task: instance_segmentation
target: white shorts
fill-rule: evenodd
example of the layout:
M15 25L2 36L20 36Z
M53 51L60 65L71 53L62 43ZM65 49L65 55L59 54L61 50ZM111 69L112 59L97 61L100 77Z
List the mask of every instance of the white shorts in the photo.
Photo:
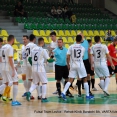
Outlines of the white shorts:
M87 77L86 69L85 68L84 63L80 63L76 64L73 63L71 67L69 72L69 76L67 77L71 78L75 78L77 77L82 78Z
M22 75L25 74L26 76L27 69L26 68L28 67L25 66L23 66L21 67Z
M18 82L18 76L16 70L15 71L15 75L16 76L12 77L12 71L4 71L3 69L2 73L3 83L5 83L10 82L8 83Z
M95 65L94 68L95 72L99 78L102 77L109 77L110 76L109 71L109 70L106 64L102 64L100 65Z
M48 82L47 77L45 72L32 72L33 79L33 83L36 84L40 82L43 83L47 83Z
M27 64L26 69L26 78L28 79L32 79L32 66L29 64Z

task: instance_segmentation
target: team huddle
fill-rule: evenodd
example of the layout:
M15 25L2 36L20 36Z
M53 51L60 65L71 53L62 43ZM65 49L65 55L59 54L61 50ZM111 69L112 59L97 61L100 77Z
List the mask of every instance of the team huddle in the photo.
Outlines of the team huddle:
M48 80L46 75L46 71L44 67L44 63L45 61L51 63L55 66L55 74L56 86L57 90L56 92L59 96L59 98L64 98L62 99L67 100L66 96L73 98L74 96L70 93L69 88L74 88L71 83L73 83L75 78L77 78L76 88L78 89L78 97L82 97L81 90L81 85L82 83L82 87L85 91L86 97L86 99L94 99L94 95L92 94L90 86L91 84L89 83L92 83L92 90L96 90L95 86L94 71L100 79L100 81L99 85L103 92L104 92L104 96L109 96L108 89L109 84L111 75L116 74L117 72L117 66L116 68L117 63L116 56L115 47L117 43L117 39L116 36L113 42L107 49L106 45L101 44L101 40L99 36L94 36L95 44L91 47L89 49L89 45L87 40L84 40L82 33L79 33L76 37L76 43L72 44L69 48L68 51L63 45L63 39L60 39L56 40L56 34L57 33L53 32L50 34L52 41L49 48L50 53L48 55L48 52L43 48L44 44L44 39L39 37L38 41L38 45L35 44L36 40L36 38L32 33L29 37L25 35L23 37L23 41L24 45L22 46L21 55L22 55L18 64L19 65L21 65L22 74L22 78L25 90L25 92L22 96L22 97L26 97L27 101L29 101L34 98L31 94L35 89L37 90L38 98L42 103L44 102L48 102L48 99L46 97L47 84ZM16 66L14 66L13 54L14 52L12 46L14 43L14 37L13 35L9 35L6 44L0 48L0 59L1 75L0 82L2 79L2 85L0 85L0 95L4 101L7 98L12 99L8 96L4 95L3 90L6 94L12 85L13 85L13 97L11 105L14 106L21 105L21 103L16 100L16 98L18 91L18 78ZM62 82L64 88L62 92L61 90L61 84ZM0 42L4 41L0 39ZM110 53L111 51L112 49L112 53ZM90 82L90 78L91 76L91 80ZM110 46L113 46L113 48L111 47ZM107 65L108 62L108 67Z

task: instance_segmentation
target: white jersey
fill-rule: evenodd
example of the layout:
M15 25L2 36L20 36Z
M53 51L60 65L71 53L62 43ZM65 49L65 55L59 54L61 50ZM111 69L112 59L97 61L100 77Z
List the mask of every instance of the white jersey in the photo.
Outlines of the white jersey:
M47 59L45 60L49 59L49 56L46 50L41 47L38 47L38 46L32 49L34 50L31 51L32 63L32 71L39 72L45 72L44 63L44 59Z
M28 58L31 57L31 52L33 48L37 46L37 45L31 42L27 44L25 48L25 53L27 60L27 64L28 62Z
M10 71L11 69L11 67L9 63L9 57L13 57L12 58L14 64L13 53L13 49L11 45L9 44L4 45L1 49L1 53L0 54L2 55L0 55L2 58L2 70L6 71Z
M0 62L0 75L2 71L2 62ZM1 47L0 50L0 57L2 60L1 56L2 57L1 51Z
M54 49L59 46L57 44L57 39L54 43L53 41L50 43L50 47Z
M83 58L85 50L85 48L80 44L74 44L70 46L68 50L67 54L70 55L71 58L70 58L72 62L72 63L76 63L83 62Z
M21 49L22 58L23 62L22 66L26 66L27 60L26 59L26 55L25 51L26 47L24 44Z
M106 54L110 54L109 53L107 46L100 43L101 44L96 44L91 47L90 55L91 54L95 55L94 56L94 63L98 64L105 63L106 63L107 59L106 61Z

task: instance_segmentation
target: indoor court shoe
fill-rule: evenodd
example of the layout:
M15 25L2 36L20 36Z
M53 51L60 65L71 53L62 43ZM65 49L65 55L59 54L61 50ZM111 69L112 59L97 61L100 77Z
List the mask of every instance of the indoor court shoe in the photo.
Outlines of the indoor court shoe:
M29 98L32 100L36 99L32 96Z
M43 98L40 96L38 96L37 99L40 100Z
M7 98L8 101L12 101L12 98Z
M74 97L71 93L67 93L66 96L68 96L72 98Z
M31 93L29 92L27 92L26 97L27 101L30 101Z
M7 100L7 98L6 97L2 97L2 100L6 102Z
M56 91L52 94L58 94L58 91Z
M41 101L43 103L50 102L46 99L48 98L42 98Z
M94 96L95 95L91 93L93 92L89 92L90 96Z
M108 96L110 96L110 94L106 91L102 91Z
M17 106L21 105L21 103L17 101L12 101L11 105L13 106Z
M66 94L61 93L61 97L64 98L62 99L66 101L67 99L65 95Z
M78 94L78 97L82 97L82 95L80 94Z
M93 89L92 87L92 91L96 91L98 90L94 87Z
M86 99L94 99L94 96L86 96Z
M22 96L22 97L26 97L27 96L26 93L28 92L25 92Z

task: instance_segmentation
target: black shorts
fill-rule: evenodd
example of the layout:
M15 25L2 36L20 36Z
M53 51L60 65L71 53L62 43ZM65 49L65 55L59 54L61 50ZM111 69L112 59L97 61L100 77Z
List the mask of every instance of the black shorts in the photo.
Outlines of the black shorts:
M67 66L63 66L55 65L55 80L59 80L59 81L63 79L61 78L68 79L69 71Z
M115 67L115 70L112 69L111 66L108 66L109 71L110 75L112 75L116 73L117 73L117 64Z
M93 76L95 75L93 70L91 70L90 75Z
M87 74L91 74L91 66L89 60L87 59L88 60L83 60L84 64Z

